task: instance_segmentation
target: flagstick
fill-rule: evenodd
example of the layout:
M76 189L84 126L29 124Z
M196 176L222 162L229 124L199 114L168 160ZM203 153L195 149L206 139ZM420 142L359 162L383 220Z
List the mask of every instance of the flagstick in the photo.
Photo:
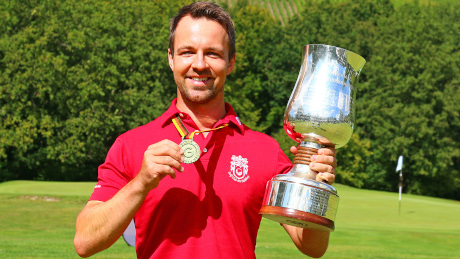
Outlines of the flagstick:
M401 213L401 200L402 188L403 182L402 169L400 172L399 188L399 216Z
M399 156L398 163L396 169L396 174L399 170L400 173L399 186L399 216L401 213L401 198L403 183L403 173L402 169L403 165L403 155Z
M401 197L402 187L400 184L399 189L399 216L401 213Z

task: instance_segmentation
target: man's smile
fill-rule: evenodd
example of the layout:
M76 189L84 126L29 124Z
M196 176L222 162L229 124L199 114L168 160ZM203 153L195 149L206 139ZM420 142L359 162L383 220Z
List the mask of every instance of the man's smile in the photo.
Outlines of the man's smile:
M201 81L202 82L207 80L211 78L209 77L190 77L192 80L197 81Z

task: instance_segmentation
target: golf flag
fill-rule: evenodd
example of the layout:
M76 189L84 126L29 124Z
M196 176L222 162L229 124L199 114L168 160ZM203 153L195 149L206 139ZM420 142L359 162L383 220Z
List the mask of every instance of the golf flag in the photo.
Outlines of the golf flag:
M401 171L402 171L403 163L403 156L399 156L398 163L396 168L396 172Z
M396 168L396 172L400 171L399 172L399 178L400 176L399 183L399 213L400 215L401 207L401 198L403 183L403 176L402 172L403 164L403 156L399 156L398 163Z

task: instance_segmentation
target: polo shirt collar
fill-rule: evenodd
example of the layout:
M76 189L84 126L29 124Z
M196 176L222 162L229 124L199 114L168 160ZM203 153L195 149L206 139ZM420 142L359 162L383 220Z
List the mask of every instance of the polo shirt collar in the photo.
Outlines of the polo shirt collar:
M225 107L227 112L225 116L220 120L217 122L215 126L218 126L227 123L236 126L240 133L244 135L245 128L236 114L233 108L229 103L225 103ZM158 119L162 120L160 124L164 126L168 123L171 123L173 118L178 114L182 114L190 118L188 114L184 112L179 111L176 106L177 102L177 98L175 98L166 112L160 117Z

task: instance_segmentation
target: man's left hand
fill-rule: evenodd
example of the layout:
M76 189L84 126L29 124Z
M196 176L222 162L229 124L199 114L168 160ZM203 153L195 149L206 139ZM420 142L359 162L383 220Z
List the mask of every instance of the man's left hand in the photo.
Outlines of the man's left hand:
M318 155L312 155L311 158L310 168L314 171L317 172L316 181L323 182L327 182L325 183L332 184L335 180L336 170L337 164L336 157L337 151L334 144L328 140L323 138L317 138L317 141L325 147L318 150ZM292 146L290 150L293 154L297 154L297 148Z

